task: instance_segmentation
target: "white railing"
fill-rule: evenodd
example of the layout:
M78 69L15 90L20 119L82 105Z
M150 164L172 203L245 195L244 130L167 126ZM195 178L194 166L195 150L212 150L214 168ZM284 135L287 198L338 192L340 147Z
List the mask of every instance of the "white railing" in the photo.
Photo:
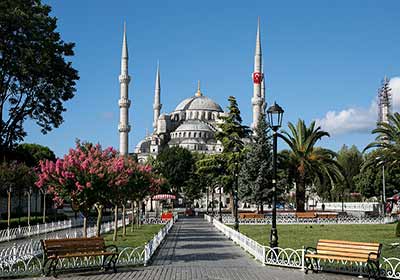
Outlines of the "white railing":
M145 246L144 261L144 265L146 266L157 249L164 239L165 237L169 232L173 225L179 217L175 214L172 219L168 221L168 222Z
M252 255L258 260L263 263L264 261L265 251L265 247L261 245L257 242L238 232L231 228L226 226L217 220L213 219L212 224L219 230L223 233L229 238L241 247ZM212 218L207 215L205 215L206 219L208 220L212 219Z
M67 229L72 227L79 226L83 224L83 219L71 219L62 221L46 223L42 224L32 225L20 227L21 226L0 230L0 242L10 241L12 240L26 238L36 235Z
M17 245L8 250L8 255L0 256L0 277L9 277L33 275L39 275L42 271L43 264L42 249L39 241L31 241L21 246ZM148 263L154 253L170 230L172 226L177 219L175 215L148 243L143 246L135 247L124 247L118 254L117 263L117 267L136 265L144 265ZM103 261L103 257L87 257L83 258L79 258L63 259L58 263L57 267L62 269L86 267L101 267ZM67 236L56 236L56 233L49 235L45 238L55 238L82 237L82 229L72 232L72 228L71 231ZM114 222L107 222L102 224L101 233L105 233L114 229ZM88 237L96 235L96 227L90 227L88 230ZM122 227L122 220L118 220L118 227ZM125 224L129 223L128 217Z
M380 203L376 202L345 202L344 201L343 206L341 202L326 202L324 203L318 203L315 209L322 210L322 204L324 205L324 210L342 211L342 209L345 211L350 211L371 212L379 212L381 207L382 207Z
M305 262L305 249L279 248L281 247L272 248L268 246L263 246L250 238L219 222L218 220L207 215L204 215L204 218L215 226L220 231L252 255L264 265L283 266L304 270ZM400 279L400 258L393 257L389 258L382 256L380 263L380 275L389 279ZM353 273L359 275L364 274L366 270L364 265L360 265L360 263L348 263L336 262L332 260L321 262L321 268L327 270L344 271L347 273Z
M0 270L3 264L9 265L14 263L20 260L24 260L32 258L32 256L38 256L42 254L42 248L40 240L35 240L31 239L30 241L19 244L15 243L11 246L0 250ZM66 231L47 233L43 238L47 239L74 238L83 236L83 228L72 228ZM114 229L114 222L108 221L110 222L103 223L101 227L101 234L106 233ZM87 228L87 237L92 237L96 235L97 228L94 226ZM122 219L118 221L118 228L122 227ZM129 220L127 217L125 220L126 225L129 224Z
M383 217L369 217L341 216L329 218L298 218L293 215L278 215L277 218L277 224L382 224L393 223L399 220L399 216ZM262 218L251 218L239 219L239 224L271 224L273 219L269 216ZM234 224L234 218L230 215L223 215L223 222L226 224Z

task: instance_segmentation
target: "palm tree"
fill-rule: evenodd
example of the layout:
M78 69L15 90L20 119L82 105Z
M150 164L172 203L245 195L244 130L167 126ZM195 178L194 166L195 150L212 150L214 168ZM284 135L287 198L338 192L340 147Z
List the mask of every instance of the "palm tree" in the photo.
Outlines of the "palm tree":
M372 131L372 134L378 134L375 141L366 146L365 150L372 148L378 148L378 152L381 156L372 160L376 165L382 164L383 162L382 158L384 157L385 164L392 165L398 165L400 158L400 115L397 111L393 115L389 115L389 122L380 122L376 128ZM364 167L372 163L372 162L367 162Z
M284 131L279 135L290 147L289 159L291 170L296 186L296 208L298 212L304 212L306 184L311 184L317 181L321 183L326 183L327 180L332 185L336 182L338 178L343 178L340 166L335 159L337 154L328 149L316 148L315 145L322 137L327 136L329 137L329 133L324 131L319 127L316 127L314 120L308 128L300 118L296 126L289 122L288 126L291 133Z
M388 117L389 122L379 122L377 127L371 132L374 134L378 134L375 141L366 146L365 150L372 148L378 148L376 151L379 156L365 162L362 168L363 169L370 165L380 166L384 164L390 167L397 166L399 165L400 153L400 114L396 112ZM396 229L396 236L399 236L400 230L400 221L398 221Z

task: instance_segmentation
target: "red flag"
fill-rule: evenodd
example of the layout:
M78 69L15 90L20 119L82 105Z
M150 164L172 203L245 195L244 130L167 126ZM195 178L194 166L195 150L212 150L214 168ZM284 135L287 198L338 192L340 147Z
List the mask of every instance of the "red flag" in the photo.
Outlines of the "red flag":
M253 80L254 84L260 84L262 80L262 74L259 72L254 72L253 75Z

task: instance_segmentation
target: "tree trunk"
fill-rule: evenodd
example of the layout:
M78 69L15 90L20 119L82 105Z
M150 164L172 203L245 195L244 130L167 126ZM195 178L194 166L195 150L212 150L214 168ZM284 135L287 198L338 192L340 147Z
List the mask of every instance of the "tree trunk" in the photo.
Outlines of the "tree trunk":
M132 199L131 206L132 215L131 228L131 232L134 232L135 216L134 211L134 202Z
M118 224L118 206L116 205L114 209L114 228L113 241L117 241Z
M99 237L100 237L101 233L101 226L103 214L103 205L95 203L95 208L96 208L98 213L97 217L96 228L96 236Z
M260 214L263 214L264 213L263 204L264 203L261 203L260 208Z
M8 227L10 227L11 213L11 191L8 191L7 194L8 195L7 200L7 206L8 210L7 208L8 213L7 218L7 223Z
M83 220L83 235L86 239L87 237L87 216L85 213Z
M235 212L234 205L234 201L233 196L234 198L232 191L230 194L230 203L229 203L230 205L232 217L234 217Z
M43 216L42 220L44 224L46 221L46 194L47 193L43 192Z
M296 211L299 212L305 212L305 207L304 209L305 203L305 178L301 174L298 182L296 182Z
M122 231L123 229L122 236L125 237L126 235L126 223L125 225L126 221L125 219L126 213L126 208L124 203L122 206Z
M137 228L141 227L140 226L140 201L137 201Z

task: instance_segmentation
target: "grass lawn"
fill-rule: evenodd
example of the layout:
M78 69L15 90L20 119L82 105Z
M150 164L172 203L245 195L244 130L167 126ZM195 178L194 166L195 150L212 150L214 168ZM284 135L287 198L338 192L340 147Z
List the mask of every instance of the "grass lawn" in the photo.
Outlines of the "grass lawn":
M107 245L111 245L111 244L115 245L120 249L127 247L137 247L143 245L153 238L154 235L158 233L158 231L165 225L157 225L151 224L147 225L141 225L138 229L135 225L134 232L131 232L131 226L129 225L127 226L126 235L125 237L122 237L122 228L119 228L117 241L112 241L113 237L113 231L102 235L105 239Z
M396 224L387 224L385 225L277 225L279 240L279 247L286 248L288 247L296 249L309 246L316 247L317 241L320 239L329 239L355 241L366 242L378 242L383 244L383 250L382 255L386 257L400 257L400 247L391 248L390 244L393 243L400 242L400 238L395 238L395 230ZM265 245L269 245L270 225L240 225L240 232L255 240L261 244Z

